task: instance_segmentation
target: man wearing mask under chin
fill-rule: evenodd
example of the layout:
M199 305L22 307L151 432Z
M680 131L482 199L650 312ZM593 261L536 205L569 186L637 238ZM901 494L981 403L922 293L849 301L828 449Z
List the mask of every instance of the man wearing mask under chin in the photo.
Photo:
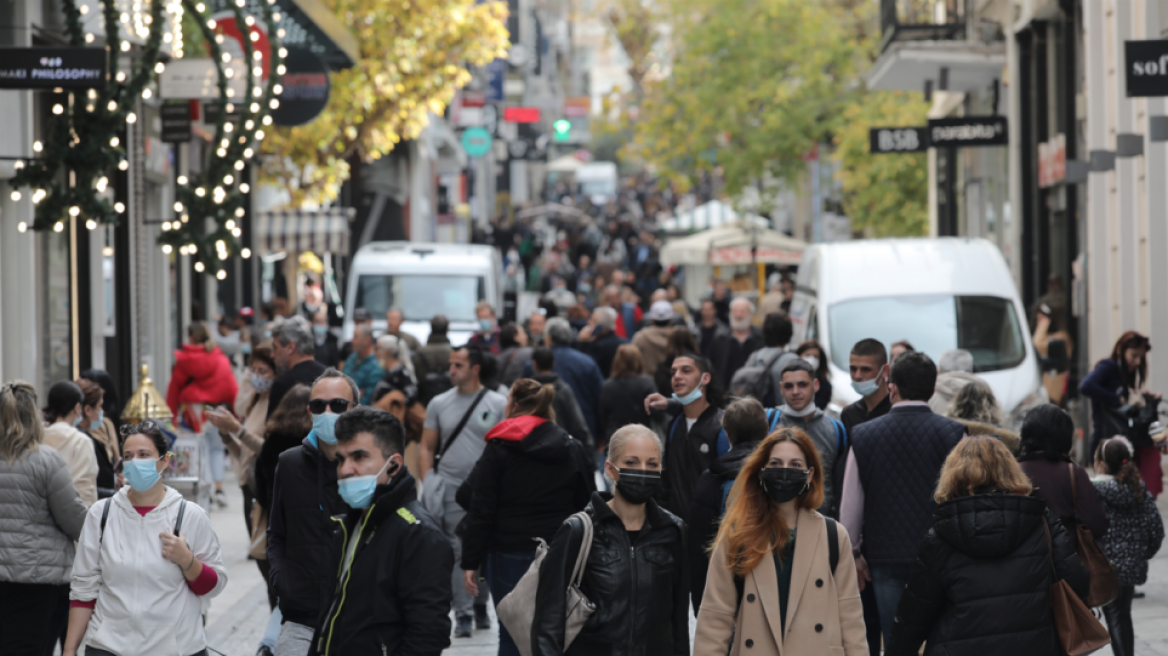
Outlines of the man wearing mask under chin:
M267 538L267 554L270 568L269 581L277 593L284 621L273 653L277 656L303 656L309 652L313 629L322 612L320 592L337 570L328 566L329 547L336 524L330 519L348 509L338 490L337 477L335 425L339 416L357 406L358 388L353 379L330 367L313 383L309 404L305 411L311 415L313 428L299 448L292 448L280 454L274 482Z
M675 357L672 366L672 399L667 399L660 394L651 394L645 401L647 414L654 410L668 410L671 414L666 435L664 482L661 494L657 497L662 507L680 516L689 510L692 494L702 474L714 460L730 450L730 443L721 425L723 409L711 404L706 392L712 377L710 363L700 355L689 353Z
M379 409L361 407L344 414L335 423L337 472L339 493L349 510L339 519L344 529L334 532L329 559L322 567L326 572L340 572L338 577L329 576L329 601L322 610L310 654L440 653L450 645L450 621L448 613L452 594L448 576L454 564L454 553L442 529L417 500L415 480L403 464L404 428L396 417Z
M476 313L478 329L468 340L468 344L489 352L494 355L498 355L501 351L500 336L500 330L496 318L495 310L487 300L481 300L476 306Z

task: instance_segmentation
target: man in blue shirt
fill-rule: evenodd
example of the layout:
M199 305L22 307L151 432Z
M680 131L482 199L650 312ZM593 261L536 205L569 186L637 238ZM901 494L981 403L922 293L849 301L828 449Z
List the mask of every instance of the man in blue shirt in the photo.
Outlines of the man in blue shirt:
M372 394L379 381L384 377L385 372L378 363L375 353L375 344L372 325L365 324L355 326L352 342L353 351L346 360L344 366L344 373L349 376L357 383L360 393L359 404L368 406L372 401Z

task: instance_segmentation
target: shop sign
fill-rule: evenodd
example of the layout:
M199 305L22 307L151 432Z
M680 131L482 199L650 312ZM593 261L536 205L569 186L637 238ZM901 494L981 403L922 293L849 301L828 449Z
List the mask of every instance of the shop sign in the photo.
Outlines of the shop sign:
M582 118L586 117L590 114L591 106L591 99L589 96L567 97L564 102L564 116L567 118Z
M1149 97L1168 96L1168 40L1125 41L1126 91L1128 97Z
M884 128L870 128L870 154L877 154L913 152L925 152L928 148L928 129L924 127L884 127Z
M507 71L507 62L502 59L496 59L487 65L487 81L486 96L485 100L488 102L501 102L505 99L504 87Z
M313 120L327 105L330 92L329 72L325 64L315 53L303 48L289 48L287 56L284 61L285 74L279 79L284 91L278 96L279 105L272 113L273 122L277 125L289 127L303 125Z
M218 123L221 107L217 101L209 101L203 103L203 113L202 122L207 125L212 125ZM228 111L225 120L231 122L238 122L239 118L240 110L239 106L234 103L228 103Z
M160 134L161 141L167 143L185 143L191 140L191 102L184 100L163 103L160 108L161 129Z
M461 143L467 155L475 158L484 156L491 150L492 144L492 138L490 133L481 127L475 127L466 130L462 136Z
M743 265L759 262L798 265L803 255L801 251L775 247L763 247L753 250L749 247L729 247L715 248L710 251L709 264L714 265Z
M0 88L14 89L61 88L99 88L105 86L107 75L107 54L105 48L63 47L31 47L27 48L0 48Z
M973 116L956 118L932 119L928 120L928 135L930 147L940 148L946 147L1003 146L1008 145L1007 118L995 116Z
M540 121L541 115L540 109L535 107L508 107L504 109L504 121L519 123L536 123Z
M167 99L215 99L219 98L218 71L214 61L210 58L184 58L169 62L159 77L160 97ZM228 87L233 90L236 98L243 98L246 91L246 71L242 58L236 58L223 66L233 70L232 77L228 79Z
M1064 181L1066 177L1066 142L1065 135L1060 133L1054 136L1048 141L1038 145L1038 174L1039 188L1051 187Z

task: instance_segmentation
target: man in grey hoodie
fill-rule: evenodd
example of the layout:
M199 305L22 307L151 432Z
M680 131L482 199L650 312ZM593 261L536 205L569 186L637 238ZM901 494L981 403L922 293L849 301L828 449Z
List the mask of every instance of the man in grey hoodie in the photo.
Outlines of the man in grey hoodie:
M816 446L822 463L825 499L819 511L838 519L839 498L842 487L842 477L848 446L847 435L842 423L826 415L814 405L814 398L818 385L814 368L806 361L797 359L782 367L780 389L784 404L767 412L771 432L780 427L789 427L802 429Z

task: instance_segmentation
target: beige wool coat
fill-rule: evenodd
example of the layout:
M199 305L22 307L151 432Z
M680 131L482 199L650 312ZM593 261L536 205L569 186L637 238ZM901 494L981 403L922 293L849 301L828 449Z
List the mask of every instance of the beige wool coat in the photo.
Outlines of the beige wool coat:
M792 579L786 616L786 634L782 637L777 571L773 557L764 557L745 578L742 600L739 606L733 573L726 565L725 544L718 544L711 557L706 586L698 617L693 652L695 656L720 656L729 652L730 656L867 656L868 648L851 541L844 527L837 523L839 559L835 574L831 573L826 522L821 514L809 510L800 510L797 523Z

